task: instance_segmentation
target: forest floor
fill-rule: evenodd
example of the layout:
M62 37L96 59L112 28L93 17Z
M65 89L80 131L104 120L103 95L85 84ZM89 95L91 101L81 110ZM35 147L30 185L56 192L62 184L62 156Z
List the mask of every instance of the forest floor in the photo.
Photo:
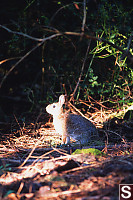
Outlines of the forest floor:
M10 123L1 124L0 158L0 199L6 200L31 199L53 199L94 200L117 200L119 196L119 184L133 184L133 140L132 142L133 125L132 121L119 120L118 118L114 118L104 126L98 128L100 137L99 141L93 141L86 147L82 147L85 149L89 149L88 152L83 151L73 154L76 149L81 147L74 144L70 146L62 146L60 136L56 134L50 122L44 124L42 123L35 127L35 123L31 123L22 126L16 118L16 123L8 124Z

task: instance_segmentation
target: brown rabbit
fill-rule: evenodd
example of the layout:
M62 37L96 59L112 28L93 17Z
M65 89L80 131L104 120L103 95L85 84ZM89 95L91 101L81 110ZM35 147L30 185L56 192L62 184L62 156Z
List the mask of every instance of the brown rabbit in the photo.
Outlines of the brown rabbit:
M46 111L50 114L53 115L53 121L54 127L57 133L60 133L58 134L62 135L62 142L68 144L70 143L70 137L75 140L79 142L80 142L81 145L85 145L86 144L90 141L92 137L98 137L98 133L96 128L93 124L92 122L91 122L87 119L79 115L73 114L64 113L63 110L63 105L65 102L65 96L63 95L62 94L59 98L59 102L51 104L46 107Z

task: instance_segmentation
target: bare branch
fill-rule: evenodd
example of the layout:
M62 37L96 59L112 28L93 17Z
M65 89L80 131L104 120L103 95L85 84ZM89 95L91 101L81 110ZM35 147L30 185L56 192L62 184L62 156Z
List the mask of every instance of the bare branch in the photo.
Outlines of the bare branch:
M86 20L86 0L84 0L83 6L84 8L84 15L82 25L82 29L81 29L83 33L84 31Z
M129 51L133 37L133 32L132 32L129 38L127 49Z
M105 40L105 39L93 36L82 33L72 32L64 32L64 34L68 35L72 35L81 37L81 36L85 38L90 39L97 41L97 40L101 42L103 42L107 44L108 44L116 49L117 49L124 54L126 53L127 58L132 62L133 62L133 55L129 52L131 51L126 52L128 51L123 49L123 48L116 45L109 41Z
M1 88L3 83L9 74L13 71L15 67L29 55L37 48L42 45L45 41L49 40L62 35L70 35L82 37L93 40L102 42L106 43L122 52L124 54L125 54L130 61L133 62L133 55L129 52L130 46L132 41L133 33L131 35L129 39L128 44L127 50L125 50L122 48L102 38L100 38L93 36L88 35L83 33L71 32L66 32L62 33L58 31L56 31L57 33L47 37L43 38L36 38L28 35L24 33L20 32L13 31L2 25L0 25L0 28L2 28L11 33L23 36L38 42L41 42L36 45L36 46L27 53L14 65L12 67L7 73L2 80L0 84L0 88ZM84 28L86 17L84 14L83 26L81 27ZM77 85L78 88L78 85L80 81L81 77L80 76ZM74 95L77 89L76 87L75 90L73 94ZM82 69L81 71L81 75L82 77ZM84 70L84 65L82 67Z
M0 28L2 28L11 33L23 36L28 38L39 42L43 40L42 39L33 37L21 32L13 31L6 27L2 25L0 25Z
M124 53L122 54L126 53L126 55L132 62L133 57L131 53L128 50L128 52L126 51L122 48L114 44L113 43L106 40L102 38L100 38L93 36L82 33L72 32L65 32L63 33L62 31L62 33L58 31L57 32L57 33L47 37L43 38L36 38L28 35L21 32L19 32L13 31L4 26L0 25L0 27L6 30L11 33L20 35L26 37L35 41L41 42L45 42L46 41L62 35L70 35L82 37L86 37L85 38L97 41L98 39L98 41L106 43L122 52ZM130 44L127 45L130 46L131 42L132 38L132 34L130 39L130 41L129 39Z
M61 7L57 10L51 18L50 21L50 25L51 23L56 16L61 10L66 8L70 6L76 4L74 3L79 4L84 4L81 2L75 2L68 4Z
M16 66L28 56L36 49L44 43L42 42L38 44L28 52L20 59L19 60L16 64L11 67L11 68L6 74L3 78L0 84L0 89L2 87L3 83L6 79L9 74L13 71Z
M13 57L15 58L11 58L5 59L1 61L0 60L0 65L8 61L18 59L22 57Z
M133 37L133 32L132 32L129 38L127 48L126 50L123 54L121 58L121 60L125 58L127 55L127 57L130 56L131 63L132 61L133 63L133 58L130 53L131 52L129 52L132 41Z
M42 39L36 38L33 37L26 34L20 32L16 32L11 30L4 26L0 25L0 27L6 30L11 33L20 35L36 41L37 41L41 42L39 43L33 48L28 52L20 59L19 60L16 64L11 67L11 68L6 74L3 78L0 84L0 88L2 87L3 83L6 79L9 74L13 71L16 66L28 56L36 49L40 46L46 41L54 38L63 34L61 33L54 34L48 37ZM1 65L3 62L0 63Z
M21 32L13 31L6 27L2 25L0 25L0 28L2 28L9 32L17 35L22 35L20 36L26 37L32 40L39 42L45 42L47 40L53 39L55 37L62 35L62 33L57 33L53 35L43 38L39 38L33 37Z

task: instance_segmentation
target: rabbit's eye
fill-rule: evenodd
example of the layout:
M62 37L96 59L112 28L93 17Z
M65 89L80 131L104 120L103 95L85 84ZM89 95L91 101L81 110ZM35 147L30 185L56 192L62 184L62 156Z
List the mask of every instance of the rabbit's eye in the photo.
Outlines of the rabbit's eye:
M54 108L57 106L53 105L53 109Z

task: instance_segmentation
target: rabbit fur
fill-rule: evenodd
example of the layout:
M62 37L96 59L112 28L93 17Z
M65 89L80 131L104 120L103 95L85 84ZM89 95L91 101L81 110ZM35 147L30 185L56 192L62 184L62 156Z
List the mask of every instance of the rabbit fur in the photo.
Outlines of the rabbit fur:
M82 145L86 144L90 141L93 136L96 137L98 136L98 133L96 128L92 122L91 122L87 119L79 115L74 114L70 114L66 112L63 112L63 105L65 102L65 96L63 95L62 94L59 98L59 102L51 104L50 104L46 107L46 111L50 114L53 115L53 121L54 127L57 133L60 133L58 134L62 135L62 143L67 144L71 143L70 142L70 137L76 141L77 141Z

